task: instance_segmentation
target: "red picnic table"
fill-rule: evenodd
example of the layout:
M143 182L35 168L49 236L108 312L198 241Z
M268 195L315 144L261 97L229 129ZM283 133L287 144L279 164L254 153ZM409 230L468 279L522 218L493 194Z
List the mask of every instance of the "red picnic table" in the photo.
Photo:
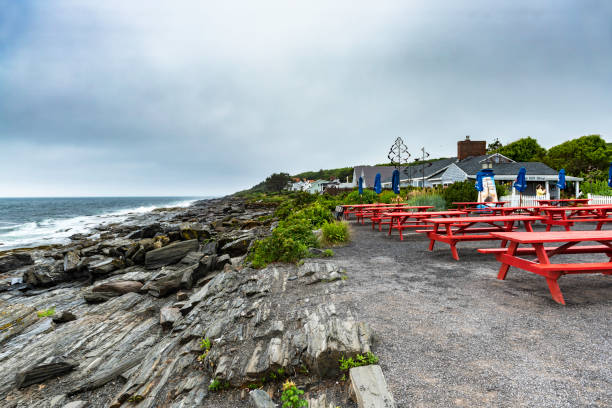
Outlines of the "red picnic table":
M407 212L403 211L382 213L384 215L390 218L388 235L390 236L393 229L399 230L400 240L403 240L403 235L402 230L408 228L427 227L432 226L424 222L423 219L434 217L457 217L468 214L464 211L453 210L451 211L439 211L429 212L425 211L413 212ZM408 219L415 219L416 221L409 222Z
M417 232L425 232L430 240L429 250L432 251L436 241L449 243L454 260L459 259L456 247L457 242L464 241L496 240L500 239L492 235L493 232L511 232L515 227L515 223L522 221L524 226L525 230L529 232L533 231L531 223L543 219L543 217L530 216L524 215L512 215L508 216L492 216L470 217L432 218L427 218L423 221L433 224L433 230L417 230ZM473 227L479 223L489 224L487 227ZM502 248L507 243L502 240Z
M433 206L390 206L386 207L380 207L373 209L369 217L372 222L372 230L377 223L379 226L379 231L382 231L382 225L385 224L391 225L392 220L390 216L388 216L388 212L398 212L419 213L423 213L429 209L433 208Z
M564 204L571 206L583 205L588 204L589 199L580 199L574 198L576 199L544 199L536 200L543 206L556 206ZM555 203L557 204L552 204Z
M505 201L499 201L497 202L453 202L452 204L458 206L456 207L460 210L465 210L469 208L476 208L480 205L481 206L496 207L502 207L509 202Z
M479 249L481 253L493 253L501 264L497 279L505 280L508 269L512 266L544 276L546 280L553 299L560 304L566 304L557 281L562 275L569 274L602 273L608 275L612 274L612 231L557 231L553 232L517 232L491 233L498 239L510 242L509 248L501 248ZM585 254L588 253L605 253L608 257L608 262L572 263L550 263L550 257L559 254ZM576 246L576 244L587 241L596 242L600 245ZM555 247L543 247L547 243L564 243ZM535 260L526 259L520 255L537 256ZM519 248L519 244L529 244L532 248Z
M342 205L343 209L343 213L344 219L349 219L350 214L355 213L361 210L362 208L374 205L376 205L377 204L373 204L369 203L371 204L356 204Z
M579 222L597 222L596 230L601 230L604 223L612 222L612 205L608 204L606 205L600 205L572 207L541 207L540 210L544 213L545 217L546 231L549 231L553 225L558 225L564 227L566 231L570 231L570 227Z

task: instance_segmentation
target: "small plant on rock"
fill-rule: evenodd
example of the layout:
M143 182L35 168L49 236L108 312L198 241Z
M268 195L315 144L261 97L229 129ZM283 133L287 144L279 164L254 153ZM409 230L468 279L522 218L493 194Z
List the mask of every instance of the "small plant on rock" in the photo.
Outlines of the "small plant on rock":
M45 317L49 317L54 315L55 313L55 307L53 307L48 309L40 311L37 312L37 316L40 318Z
M293 408L308 407L308 401L300 397L304 394L304 391L297 388L294 382L287 380L283 385L283 392L281 396L281 400L283 403L282 408Z
M322 254L323 257L330 257L334 256L334 254L333 250L329 249L327 249L323 251Z
M198 358L199 361L203 361L205 359L211 348L211 343L209 339L210 338L204 337L200 339L200 347L204 352Z
M367 365L378 364L379 358L372 353L368 352L364 354L358 354L353 358L348 358L342 357L339 359L340 367L340 371L347 371L354 367L358 367Z
M214 392L226 389L230 386L229 382L220 380L215 378L216 379L211 380L211 382L209 385L209 390Z

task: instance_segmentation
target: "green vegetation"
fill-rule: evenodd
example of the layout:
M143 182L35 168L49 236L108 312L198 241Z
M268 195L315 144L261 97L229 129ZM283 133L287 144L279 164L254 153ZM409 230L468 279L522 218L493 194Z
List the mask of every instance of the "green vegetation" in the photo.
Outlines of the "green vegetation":
M296 384L288 380L288 381L283 384L283 392L281 396L281 400L283 403L282 408L293 408L308 407L308 401L300 397L305 393L296 387Z
M367 365L378 364L379 358L372 353L368 352L364 354L358 354L353 358L349 358L341 357L339 361L340 365L340 371L347 371L354 367L358 367Z
M333 250L329 249L325 249L327 250L324 250L322 256L325 257L333 257L334 255L334 254Z
M568 141L553 147L549 150L544 161L548 165L557 170L564 168L569 175L580 176L584 176L593 169L607 170L607 168L612 157L612 150L604 140L598 135L589 135ZM604 177L608 176L606 170Z
M51 307L51 308L37 312L37 316L40 318L45 317L49 317L54 315L55 313L55 307Z
M211 382L208 387L209 390L214 392L226 389L230 387L230 386L229 382L221 380L214 378Z
M334 245L341 244L346 242L350 239L350 235L348 223L344 222L335 221L326 223L322 227L322 236L323 242L327 245Z
M543 161L546 154L546 149L539 145L536 139L529 137L525 138L522 138L500 148L495 151L513 160L518 162L539 161Z
M317 180L321 179L328 180L334 177L334 178L346 183L347 177L351 180L353 175L353 167L343 167L345 168L327 169L322 169L318 171L309 171L297 174L292 177L303 179L312 180Z
M206 337L202 337L200 341L200 347L203 351L203 355L202 353L198 358L199 361L203 361L205 359L209 352L211 348L211 341Z
M433 206L433 211L438 211L445 210L447 206L447 203L443 197L435 192L420 192L414 191L411 195L410 193L407 203L412 206Z

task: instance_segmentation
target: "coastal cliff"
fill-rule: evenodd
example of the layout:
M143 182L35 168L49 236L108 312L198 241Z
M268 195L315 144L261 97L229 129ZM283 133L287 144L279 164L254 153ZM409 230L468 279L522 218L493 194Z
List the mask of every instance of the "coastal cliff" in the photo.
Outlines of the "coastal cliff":
M0 399L6 407L44 406L60 407L79 400L92 407L126 407L137 403L139 407L248 406L247 390L261 389L278 399L281 381L290 377L312 398L311 406L328 406L326 400L348 403L345 389L335 381L340 377L339 358L369 353L372 337L368 326L356 320L352 311L334 306L333 294L342 288L346 274L331 261L313 258L301 264L272 264L263 269L249 268L244 258L255 240L267 236L273 227L273 208L232 197L200 201L187 208L163 209L130 218L125 223L106 226L87 235L73 236L70 245L10 251L0 255L0 374Z

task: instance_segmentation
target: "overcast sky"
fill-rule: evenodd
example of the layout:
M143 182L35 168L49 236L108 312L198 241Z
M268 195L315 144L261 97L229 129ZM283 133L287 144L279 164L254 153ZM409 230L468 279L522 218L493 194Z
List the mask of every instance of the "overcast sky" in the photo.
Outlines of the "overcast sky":
M391 143L401 135L413 154L423 146L434 156L454 156L457 141L469 134L475 140L509 142L530 135L547 148L571 138L595 132L612 141L612 0L483 1L369 1L252 1L0 0L0 196L181 195L219 195L250 187L276 171L295 172L384 162Z

